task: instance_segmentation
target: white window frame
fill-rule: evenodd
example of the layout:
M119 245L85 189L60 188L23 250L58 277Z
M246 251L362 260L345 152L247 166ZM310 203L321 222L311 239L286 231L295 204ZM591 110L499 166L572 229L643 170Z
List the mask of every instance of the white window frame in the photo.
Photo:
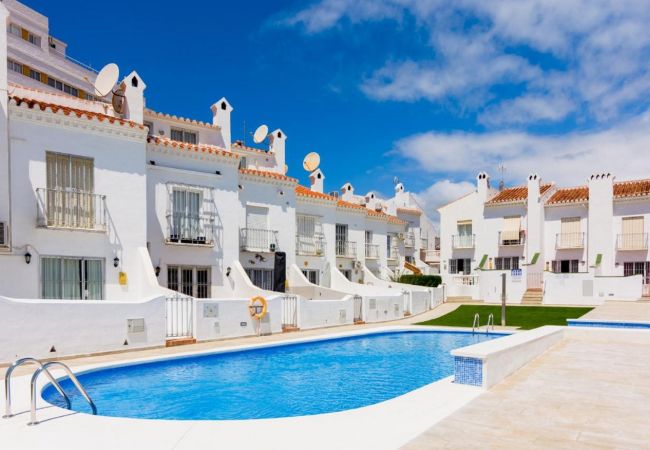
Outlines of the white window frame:
M105 259L97 257L62 256L56 255L44 255L40 257L40 272L39 276L41 287L40 285L41 298L49 300L103 300L105 296L106 277L105 270ZM82 271L79 281L80 285L79 291L81 295L81 298L64 298L62 294L59 298L44 297L45 281L43 278L43 261L47 259L54 260L58 260L61 266L59 284L60 293L63 294L65 281L64 278L63 262L67 260L81 261L84 265L84 270L87 261L99 261L101 265L101 289L99 299L88 299L88 289L83 289L87 283L86 276L87 269Z

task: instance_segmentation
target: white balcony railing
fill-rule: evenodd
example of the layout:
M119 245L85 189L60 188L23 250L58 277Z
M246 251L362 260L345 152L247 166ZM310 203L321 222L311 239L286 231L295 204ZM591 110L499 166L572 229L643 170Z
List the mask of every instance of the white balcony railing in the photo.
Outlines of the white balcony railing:
M440 260L440 250L436 250L435 249L431 250L426 250L425 258L425 262L429 263L432 262L439 262Z
M575 233L560 233L556 235L556 249L576 249L584 247L584 232L577 232Z
M516 231L509 231L499 232L499 236L498 243L499 246L522 246L525 244L525 240L526 234L524 230Z
M336 257L352 258L356 258L356 242L344 241L336 241Z
M214 245L214 220L209 216L192 215L183 213L174 213L167 216L168 226L166 241L167 243L176 244L199 245Z
M399 259L399 250L397 246L390 246L392 247L388 248L387 257L388 260L395 261Z
M278 240L278 231L265 229L243 228L240 231L240 247L242 251L259 252L274 252L279 249Z
M475 235L452 235L452 245L454 249L463 249L474 248L475 244Z
M325 239L323 235L306 236L304 235L296 235L296 254L306 256L323 256L325 253Z
M59 189L36 188L38 207L37 225L41 227L74 229L96 231L106 231L107 218L105 200L106 196L83 191Z
M365 245L365 257L368 259L379 259L379 246L375 244L371 244L367 243Z
M404 246L407 248L414 248L415 246L415 236L413 232L406 232L404 236Z
M618 234L617 239L617 250L646 250L648 247L648 233L625 233L623 234Z
M471 286L478 285L479 281L479 277L475 275L458 275L452 277L453 283L459 285L466 285Z

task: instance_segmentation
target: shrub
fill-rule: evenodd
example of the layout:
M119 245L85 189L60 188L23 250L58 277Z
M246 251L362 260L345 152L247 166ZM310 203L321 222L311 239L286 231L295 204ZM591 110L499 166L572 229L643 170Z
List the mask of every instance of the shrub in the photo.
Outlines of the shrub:
M400 283L416 285L430 287L435 287L439 286L442 282L441 276L437 275L402 275L399 279Z

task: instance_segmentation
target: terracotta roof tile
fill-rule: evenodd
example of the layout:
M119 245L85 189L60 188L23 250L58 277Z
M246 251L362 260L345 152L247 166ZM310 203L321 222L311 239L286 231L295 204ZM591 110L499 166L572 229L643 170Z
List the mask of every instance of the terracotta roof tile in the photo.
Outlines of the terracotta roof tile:
M215 154L237 159L240 156L216 146L203 144L191 144L162 137L149 135L147 139L147 142L170 147L201 153Z
M112 116L95 112L60 105L48 102L17 96L9 96L9 100L14 102L18 107L25 103L30 109L39 108L42 112L48 109L55 114L60 111L67 116L73 115L78 118L85 117L89 120L95 119L101 122L107 121L112 124L117 123L121 125L127 125L132 128L136 128L144 130L144 126L135 122L122 119Z
M414 208L399 207L398 206L397 211L400 212L408 214L421 215L422 213L422 211L418 209Z
M298 196L316 198L336 202L339 200L335 197L322 193L313 191L305 186L297 185L295 191Z
M636 180L616 182L614 184L614 198L626 198L635 197L646 196L650 195L650 179L643 179L641 180Z
M236 147L239 150L267 154L272 154L267 150L248 146L243 144L244 143L240 141L236 141L232 143L232 147Z
M274 172L243 168L238 170L242 174L257 176L295 183L297 183L297 179L278 173Z
M491 205L505 203L517 202L521 202L526 200L528 195L528 190L527 186L518 186L516 187L506 188L499 192L492 198L485 203ZM548 191L552 187L552 183L548 183L540 185L540 195L542 195Z
M208 128L217 129L220 128L216 125L209 123L193 119L186 118L166 113L158 112L148 108L145 108L145 115L154 116L163 119L186 123L191 125L203 127Z
M563 188L556 190L546 203L550 205L557 204L575 203L579 203L588 201L589 195L588 186L578 186L580 187Z
M364 210L368 209L365 206L358 204L357 204L342 200L338 200L337 205L338 207L350 209Z

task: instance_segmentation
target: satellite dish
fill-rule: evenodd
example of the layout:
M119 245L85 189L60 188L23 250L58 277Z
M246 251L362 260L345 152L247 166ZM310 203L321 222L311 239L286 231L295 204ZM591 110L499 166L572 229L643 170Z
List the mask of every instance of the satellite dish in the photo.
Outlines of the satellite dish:
M120 88L113 92L112 103L114 111L118 114L123 114L125 100L124 89Z
M119 69L117 65L113 63L109 63L101 69L96 78L94 84L94 88L97 94L102 97L108 95L116 84L118 80L119 76Z
M312 172L318 168L320 163L320 158L319 154L315 152L310 152L312 153L307 154L304 159L303 162L303 167L306 171L311 172Z
M258 127L255 131L253 136L254 142L258 144L264 141L268 135L269 131L268 126L263 124Z

